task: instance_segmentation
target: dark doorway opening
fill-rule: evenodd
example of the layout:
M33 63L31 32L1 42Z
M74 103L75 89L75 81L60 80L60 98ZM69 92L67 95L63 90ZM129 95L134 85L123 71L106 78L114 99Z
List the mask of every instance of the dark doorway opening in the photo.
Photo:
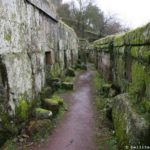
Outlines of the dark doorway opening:
M45 61L46 65L52 65L52 62L51 51L47 51L49 52L45 52Z

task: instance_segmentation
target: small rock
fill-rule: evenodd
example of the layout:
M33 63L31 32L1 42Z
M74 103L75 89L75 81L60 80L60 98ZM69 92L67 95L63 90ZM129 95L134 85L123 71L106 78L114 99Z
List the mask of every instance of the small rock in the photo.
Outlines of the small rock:
M23 134L22 137L25 138L29 138L29 136L25 134Z
M49 110L51 110L54 116L58 113L59 109L63 104L63 99L57 96L53 96L53 97L46 99L44 99L43 104L44 102L44 107L48 109Z
M19 140L18 141L22 143L24 142L24 139L23 138L19 138Z

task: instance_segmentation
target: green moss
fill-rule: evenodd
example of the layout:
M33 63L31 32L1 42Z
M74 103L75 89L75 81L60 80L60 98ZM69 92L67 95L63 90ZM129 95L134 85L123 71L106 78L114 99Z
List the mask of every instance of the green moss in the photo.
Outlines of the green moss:
M132 67L132 81L129 86L129 94L130 94L133 105L133 106L137 112L144 115L144 113L150 112L150 99L149 88L150 82L149 69L145 66L144 66L141 64L137 62L133 62Z
M149 63L150 59L150 47L148 46L142 46L140 49L139 53L141 58L145 61Z
M123 39L124 35L125 34L119 34L115 36L114 41L114 46L123 46L124 44L124 37Z
M58 77L62 77L60 76L64 73L63 72L61 69L59 64L57 63L51 68L50 73L50 77L53 79Z
M4 34L4 39L9 42L11 41L11 37L12 35L11 30L7 30L9 31L5 31Z
M35 111L37 113L47 113L48 111L48 110L41 108L36 108Z
M125 63L124 59L122 55L116 55L115 62L116 66L115 64L115 69L116 79L115 84L116 84L120 87L122 92L124 92L126 90L128 82L127 84L127 81L126 81L124 76L125 72Z
M144 33L147 29L146 26L143 26L138 28L134 30L132 30L130 31L125 34L125 39L124 37L125 41L125 44L129 45L130 44L131 45L132 44L136 45L137 43L137 45L146 43L146 39L145 38Z
M150 47L148 46L132 46L131 49L131 56L135 58L138 58L139 60L143 60L147 62L149 62L150 56Z
M63 104L63 99L58 96L53 96L53 97L49 99L45 99L46 102L49 103L58 105L59 104Z
M29 112L29 105L26 100L22 97L19 99L19 102L17 106L16 107L16 112L15 110L16 114L16 117L21 121L27 121L28 120Z
M74 79L76 78L72 77L65 76L62 81L67 82L74 82L76 80Z
M145 67L139 63L138 62L134 62L132 65L132 83L130 84L129 91L131 95L135 95L139 90L140 92L140 90L143 85L144 83L145 85L145 77L146 79L145 72Z
M49 39L48 46L50 49L53 48L54 48L54 44L50 41L52 39Z
M52 98L46 99L44 101L44 108L48 109L48 110L52 111L53 115L54 118L58 113L61 107L62 105L63 107L63 99L57 96L53 96Z
M94 83L96 87L96 89L100 89L101 88L103 84L103 80L101 76L97 71L96 74L93 80L94 80Z
M124 47L119 47L118 50L119 54L123 55L125 52L125 47L123 46Z
M131 56L135 58L138 58L138 53L139 47L137 47L133 46L132 48L131 46Z
M45 99L46 104L47 103L50 103L52 105L58 105L58 101L51 99Z
M14 13L11 14L11 18L14 22L16 18L16 14Z
M34 110L34 114L36 118L36 119L40 120L41 119L48 119L52 118L53 113L49 110L45 109L38 107L40 108L35 108Z

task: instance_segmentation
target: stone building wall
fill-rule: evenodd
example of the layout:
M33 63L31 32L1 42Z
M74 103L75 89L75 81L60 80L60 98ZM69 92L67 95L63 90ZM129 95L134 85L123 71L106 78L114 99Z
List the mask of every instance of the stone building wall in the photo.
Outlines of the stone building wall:
M97 60L95 62L98 67L98 70L104 75L105 79L112 83L113 87L119 89L121 95L120 95L113 100L113 105L112 112L115 130L116 130L116 135L121 149L125 149L125 145L129 146L142 145L150 144L147 140L150 135L150 125L149 127L150 122L149 118L150 118L150 61L150 24L147 25L120 35L114 35L98 40L93 43L93 50L90 51L91 59Z
M46 72L48 65L51 72L57 67L60 71L64 71L65 67L68 67L72 65L77 62L78 56L78 40L76 35L74 31L69 27L59 20L55 10L54 6L46 0L38 0L40 1L32 0L0 0L0 112L9 113L10 116L14 116L15 112L15 108L21 98L24 97L28 101L35 99L44 87L46 83ZM64 58L68 58L66 60L67 66L65 66L65 62Z

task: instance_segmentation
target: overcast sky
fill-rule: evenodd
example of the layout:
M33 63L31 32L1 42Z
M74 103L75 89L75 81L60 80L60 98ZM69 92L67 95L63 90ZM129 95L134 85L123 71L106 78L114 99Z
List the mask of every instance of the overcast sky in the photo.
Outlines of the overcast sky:
M114 14L121 22L127 26L132 27L130 28L135 28L139 26L141 26L149 22L150 22L150 0L94 0L96 3L104 13L105 15ZM63 0L63 2L67 2L72 0Z

